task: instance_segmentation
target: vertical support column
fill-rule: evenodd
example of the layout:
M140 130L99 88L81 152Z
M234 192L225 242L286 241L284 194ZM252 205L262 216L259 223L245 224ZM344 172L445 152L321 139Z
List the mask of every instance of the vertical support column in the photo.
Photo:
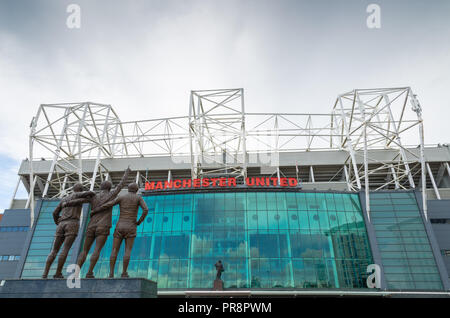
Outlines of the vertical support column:
M368 220L370 223L370 200L369 185L368 164L368 159L367 138L367 122L365 122L364 127L364 167L365 183L366 211Z
M364 105L360 99L359 94L355 96L357 96L358 104L362 118L364 126L364 132L363 130L364 136L364 175L365 187L364 185L365 191L365 200L367 217L369 222L370 222L370 196L369 189L368 158L367 130L368 122L366 119L365 113L365 109Z
M279 135L278 116L276 115L275 114L274 127L275 134L274 139L275 137L274 144L275 143L274 147L275 151L271 157L270 160L270 165L273 166L275 165L277 168L277 179L278 184L280 184L279 167L280 162L279 161ZM273 161L276 160L276 162Z
M189 132L191 163L191 179L194 179L196 174L196 160L194 152L194 147L193 143L195 142L194 138L196 137L192 134L194 134L195 128L193 127L195 124L196 116L194 104L194 94L192 90L191 93L190 97L189 118Z
M433 188L436 196L438 200L441 200L440 194L434 178L432 171L428 162L427 161L426 165L429 176L432 183Z
M395 170L392 164L391 167L391 173L394 179L395 185L395 189L399 189L400 186L398 180Z
M70 108L66 108L64 116L64 124L62 128L60 137L57 143L57 148L54 155L53 159L45 185L42 196L45 197L47 194L50 182L58 160L61 150L62 144L68 124L68 119L69 113L73 110Z
M78 149L79 158L78 159L78 173L79 183L82 183L82 155L81 138L81 134L82 130L84 127L86 115L89 106L87 105L89 104L84 104L84 110L82 119L79 123L78 131L77 135Z
M15 197L19 186L20 184L21 178L19 175L18 180L16 184L15 189L12 196L9 207L9 209L12 209L14 202Z
M30 208L30 229L34 223L34 192L35 180L33 168L33 151L34 135L36 131L36 127L40 114L42 110L42 104L38 110L36 117L33 117L30 127L31 127L29 139L29 157L30 171L29 175L30 181L30 188L29 197L26 204L26 208Z
M280 186L281 185L280 180L280 170L278 165L277 170L277 178L278 186Z
M350 134L349 130L347 126L346 116L344 112L344 107L342 103L341 96L339 96L339 102L341 110L341 116L342 124L343 124L346 136L346 141L345 141L347 148L348 153L350 154L352 166L353 168L356 181L358 189L361 190L361 184L359 174L356 163L355 153L351 141Z
M140 184L140 171L137 171L135 182L138 186L139 188Z
M309 182L315 183L315 180L313 168L311 165L309 171L310 172L309 175Z
M102 146L104 142L105 136L107 133L109 122L109 116L111 109L109 105L108 109L103 127L103 130L101 140L99 140L97 157L96 160L94 167L93 174L91 181L90 190L91 192L94 188L95 182L97 174L97 170L99 169L100 160L100 156L102 151Z
M425 219L428 221L427 199L426 190L426 170L424 156L423 142L421 137L421 143L420 150L421 156L420 154L421 160L421 180L423 208Z
M426 169L425 165L424 144L423 122L422 120L421 120L419 127L420 141L420 150L421 172L421 177L422 185L421 183L422 191L422 201L425 220L428 221L427 197L426 192Z
M247 161L246 134L245 112L244 93L244 92L243 88L240 89L241 93L241 97L242 113L241 121L242 119L241 128L242 147L243 165L242 170L244 182L245 182L247 175L247 167L248 163Z
M112 159L116 153L116 149L118 148L118 143L115 141L117 141L118 131L120 123L115 122L115 128L114 133L111 139L112 143L112 146L110 146L111 156Z
M421 107L415 95L413 94L411 89L409 89L408 93L411 97L410 104L411 102L412 109L417 115L419 122L419 127L420 149L421 173L422 200L424 216L426 221L428 221L427 199L426 192L426 170L424 150L424 137L423 120L421 115L422 111Z
M44 190L42 193L42 197L44 197L47 195L49 184L50 186L50 181L52 180L53 172L56 168L56 164L58 161L61 150L62 142L63 142L67 127L68 123L69 112L71 111L71 108L67 108L64 114L64 124L62 129L60 138L59 138L56 150L55 155L53 158L52 164L50 168L50 171L47 177L47 182L45 182L45 185Z
M415 184L412 176L405 152L402 145L399 134L399 130L396 123L390 107L390 102L389 98L385 93L383 96L388 106L389 114L390 119L395 131L395 136L397 140L397 143L400 148L399 150L403 161L411 188L415 189Z
M25 208L26 209L30 208L30 210L33 210L32 206L34 205L32 203L34 199L34 192L32 197L31 193L35 191L34 190L34 183L35 185L37 180L37 176L36 174L31 182L32 186L30 186L30 194L28 198L26 203Z
M351 184L349 177L348 171L346 166L345 163L343 167L344 169L345 179L346 179L348 191L351 191L352 189L350 184Z
M67 182L67 174L64 176L62 188L60 192L59 197L62 198L65 193L65 189Z

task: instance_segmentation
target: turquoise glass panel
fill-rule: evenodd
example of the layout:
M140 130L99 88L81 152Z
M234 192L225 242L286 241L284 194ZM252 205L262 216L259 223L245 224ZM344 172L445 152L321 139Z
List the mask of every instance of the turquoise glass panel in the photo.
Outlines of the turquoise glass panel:
M371 212L371 219L373 223L387 283L388 289L411 289L442 290L443 288L433 253L431 247L415 197L413 192L400 192L394 193L390 192L388 193L374 193L370 194Z
M148 195L143 197L149 207L149 215L138 228L128 272L131 277L143 277L157 281L159 289L212 288L215 272L214 264L219 258L224 262L225 271L222 276L226 288L366 288L367 265L373 263L358 194L318 192L252 192L193 193ZM51 213L58 202L44 201L22 277L40 277L46 257L49 252L55 228L51 221ZM108 276L113 237L109 235L93 274L99 278ZM123 245L115 269L115 276L119 276L122 269ZM113 231L119 217L119 208L115 206L112 213ZM93 246L80 275L85 276ZM423 253L428 251L418 248L413 250L404 250L403 253ZM435 272L414 272L414 275L428 275L433 279ZM417 226L410 219L405 226Z

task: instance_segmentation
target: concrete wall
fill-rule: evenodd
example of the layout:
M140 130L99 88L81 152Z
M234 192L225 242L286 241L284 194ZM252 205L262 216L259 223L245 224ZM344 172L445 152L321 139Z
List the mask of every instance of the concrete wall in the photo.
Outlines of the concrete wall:
M450 200L428 200L428 214L430 221L433 219L450 219ZM439 250L450 250L450 223L445 223L441 224L431 223L432 228L439 246ZM450 273L450 256L442 256L443 259L448 272Z
M0 232L0 255L21 255L22 250L23 250L28 232L23 231L21 232ZM30 209L20 209L18 210L5 210L0 225L0 227L13 226L30 226ZM0 261L0 280L8 278L13 278L20 261L16 260L14 261Z
M159 157L102 159L102 164L109 172L119 171L123 171L130 165L132 170L138 170L145 171L146 169L157 170L162 170L191 169L190 156L176 157L175 161L169 156L157 156ZM285 152L279 153L279 166L294 166L297 164L302 167L306 166L343 165L348 158L348 152L343 150L325 150L321 151L311 151ZM450 147L426 147L424 150L427 162L450 162ZM394 162L398 152L393 150L385 149L370 149L369 154L372 159L381 161L388 160ZM52 163L52 160L33 160L33 169L35 174L48 174ZM258 167L269 165L262 158L266 159L272 153L262 153L263 157L260 155L249 159L248 167ZM92 173L95 166L95 159L84 159L82 167L84 173ZM417 157L419 153L419 148L409 148L405 155L409 161L417 161ZM24 176L28 176L30 169L30 161L24 160L21 164L18 174ZM361 155L356 157L357 164L363 164L362 150ZM211 164L204 164L205 167L213 168L218 166ZM59 162L62 166L67 165L68 170L73 169L63 162ZM78 161L74 160L73 164L78 165ZM57 171L64 172L61 168L57 168ZM242 159L242 155L237 157Z

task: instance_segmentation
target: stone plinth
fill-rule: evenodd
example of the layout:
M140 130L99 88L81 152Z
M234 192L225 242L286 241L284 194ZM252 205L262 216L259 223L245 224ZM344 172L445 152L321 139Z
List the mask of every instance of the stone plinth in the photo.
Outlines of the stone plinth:
M0 288L0 298L157 298L157 285L155 282L141 278L114 278L112 279L80 279L80 288L68 288L66 279L17 279L5 280L3 284Z
M223 281L219 279L215 279L214 281L214 285L213 289L215 290L219 290L222 291L223 289Z

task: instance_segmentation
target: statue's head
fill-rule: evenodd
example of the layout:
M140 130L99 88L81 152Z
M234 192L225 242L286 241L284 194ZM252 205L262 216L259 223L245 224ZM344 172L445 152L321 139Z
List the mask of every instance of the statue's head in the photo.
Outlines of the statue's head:
M130 183L128 186L128 192L136 193L138 190L139 189L137 184L135 183Z
M82 184L80 183L76 183L73 188L74 192L82 192L84 189Z
M113 184L109 181L103 181L100 186L100 190L105 190L109 191L111 189L112 185Z

